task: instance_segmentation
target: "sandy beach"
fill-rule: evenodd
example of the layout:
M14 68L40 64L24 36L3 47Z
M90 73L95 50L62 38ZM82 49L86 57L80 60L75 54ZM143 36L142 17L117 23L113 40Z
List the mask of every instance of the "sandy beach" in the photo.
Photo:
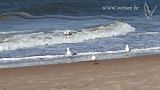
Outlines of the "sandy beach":
M92 62L83 62L66 64L50 65L40 66L26 67L18 68L0 69L0 90L160 90L160 55L150 55L146 56L141 56L129 58L116 59L110 60L100 60L95 63L100 63L96 65Z

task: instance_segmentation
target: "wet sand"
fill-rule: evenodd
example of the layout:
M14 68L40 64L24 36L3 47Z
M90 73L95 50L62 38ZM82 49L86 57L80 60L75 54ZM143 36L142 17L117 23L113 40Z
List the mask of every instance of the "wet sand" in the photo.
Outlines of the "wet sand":
M16 68L4 69L0 69L0 90L160 90L160 55L151 55L147 56L141 56L129 58L116 59L108 60L100 60L95 63L100 63L98 64L93 64L96 62L84 62L65 64L50 65L40 66L26 67Z

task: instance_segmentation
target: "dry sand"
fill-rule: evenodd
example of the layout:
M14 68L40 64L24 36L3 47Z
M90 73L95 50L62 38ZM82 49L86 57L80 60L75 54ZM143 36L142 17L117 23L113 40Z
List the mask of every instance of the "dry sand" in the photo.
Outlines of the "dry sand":
M0 90L160 90L160 55L150 55L148 56L142 56L129 58L121 59L106 60L98 61L99 65L94 65L93 62L86 62L74 63L66 64L52 65L40 66L28 67L18 68L4 69L0 69Z

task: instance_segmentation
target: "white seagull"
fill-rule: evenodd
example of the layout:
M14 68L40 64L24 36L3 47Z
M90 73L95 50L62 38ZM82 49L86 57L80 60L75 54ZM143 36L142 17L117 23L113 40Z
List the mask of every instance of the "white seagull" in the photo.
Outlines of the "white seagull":
M126 56L128 56L130 51L129 44L127 44L125 48L126 54Z
M155 7L151 12L149 5L148 7L148 3L144 3L144 9L145 13L144 13L147 18L150 19L151 19L158 6L159 5L155 6Z
M67 50L66 54L71 58L72 61L72 56L76 54L77 53L72 53L70 50L70 48L66 48Z
M63 33L65 34L63 35L69 36L73 34L73 32L67 31Z
M92 61L96 61L96 59L97 59L95 55L93 53L92 57Z
M74 33L70 31L66 31L65 33L64 31L64 35L67 37L65 38L68 38Z

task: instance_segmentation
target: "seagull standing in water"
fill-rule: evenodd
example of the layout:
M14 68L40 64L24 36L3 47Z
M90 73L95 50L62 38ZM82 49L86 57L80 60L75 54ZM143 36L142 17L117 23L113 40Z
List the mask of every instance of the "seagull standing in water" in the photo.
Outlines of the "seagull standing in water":
M129 56L130 48L129 49L129 44L127 44L125 48L126 54L126 56Z
M96 62L96 58L97 59L95 55L93 53L92 58L93 63L95 60Z
M71 63L72 61L72 56L76 54L77 53L72 53L70 50L70 48L66 48L67 52L66 53L71 59Z
M97 59L94 53L92 56L92 62L94 62L93 65L98 65L99 63L94 61L98 60Z
M151 12L149 5L147 4L149 3L144 3L144 8L145 14L144 12L145 16L149 19L148 20L152 19L152 17L154 13L157 9L158 5L156 6L155 7Z

